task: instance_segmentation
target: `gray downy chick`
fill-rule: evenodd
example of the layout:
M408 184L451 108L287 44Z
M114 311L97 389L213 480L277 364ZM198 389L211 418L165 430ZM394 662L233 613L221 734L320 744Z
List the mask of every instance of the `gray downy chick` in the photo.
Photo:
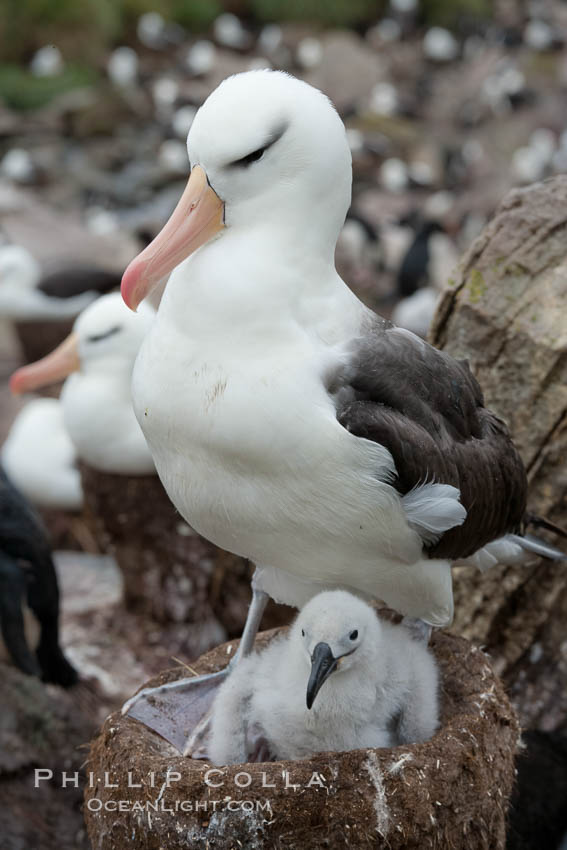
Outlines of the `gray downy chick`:
M306 604L286 635L273 641L263 652L255 653L240 663L220 689L213 707L211 746L210 755L215 764L305 758L322 751L344 751L367 747L390 747L427 740L438 728L439 709L437 665L431 652L402 625L395 625L378 618L372 608L360 599L344 591L328 591L317 595Z

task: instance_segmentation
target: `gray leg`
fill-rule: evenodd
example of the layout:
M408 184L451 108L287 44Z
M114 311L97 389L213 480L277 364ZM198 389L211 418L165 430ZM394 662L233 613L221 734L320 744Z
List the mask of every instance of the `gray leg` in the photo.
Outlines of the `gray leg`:
M237 663L252 651L255 639L268 598L267 594L255 588L253 583L253 595L239 648L225 669L214 673L179 679L154 688L144 688L127 701L122 708L122 714L128 714L156 731L183 753L195 757L207 757L206 746L210 722L210 711L217 689Z
M249 608L243 634L237 652L225 670L221 671L225 676L244 658L251 653L264 611L269 598L265 592L255 588L253 583L252 589L253 593L252 600ZM212 708L209 709L195 728L185 744L183 754L195 758L208 758L207 744L210 731Z
M248 655L252 650L269 597L267 593L256 588L253 581L252 588L253 596L249 608L245 625L238 649L234 659L229 666L237 664L240 659Z

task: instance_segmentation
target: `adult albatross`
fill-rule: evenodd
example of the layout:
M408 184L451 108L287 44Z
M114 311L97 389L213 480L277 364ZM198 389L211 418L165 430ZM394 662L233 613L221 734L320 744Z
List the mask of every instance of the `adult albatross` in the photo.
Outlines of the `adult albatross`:
M526 475L504 423L483 406L482 392L466 365L375 315L358 300L334 270L334 249L351 198L351 158L342 122L328 99L319 91L283 72L254 71L227 78L198 110L187 140L192 173L179 205L157 238L129 265L122 282L123 299L133 309L171 272L157 318L139 353L133 375L133 402L162 482L178 510L198 532L220 546L249 559L257 566L249 615L239 653L249 652L267 596L300 608L321 589L342 588L368 598L380 599L401 613L438 627L450 623L453 614L451 562L465 558L519 527L525 510ZM167 700L181 692L187 706L204 681L188 679L138 694L125 705L171 740L175 738L153 714L157 695ZM514 556L520 548L506 538L502 548Z

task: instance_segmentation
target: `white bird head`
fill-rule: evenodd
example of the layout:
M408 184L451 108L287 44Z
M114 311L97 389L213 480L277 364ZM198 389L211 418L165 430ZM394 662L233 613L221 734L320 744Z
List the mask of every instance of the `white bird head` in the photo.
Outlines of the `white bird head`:
M183 260L226 228L232 230L251 228L269 222L272 227L285 229L291 239L312 244L332 260L335 245L350 202L352 177L350 152L343 123L329 100L318 90L282 72L261 70L243 73L228 78L210 95L196 115L188 135L187 145L192 170L188 185L172 216L158 236L129 266L123 278L122 291L125 302L133 309Z
M19 369L12 376L10 386L13 393L18 394L31 391L62 380L74 372L86 373L95 371L112 374L113 370L131 369L142 341L155 314L152 308L145 305L137 316L126 308L119 293L112 293L99 298L82 312L75 322L72 333L52 352L40 360Z
M81 313L74 325L73 331L77 338L79 358L83 369L101 368L100 364L105 360L105 369L110 360L133 363L143 339L155 315L155 311L146 304L138 317L126 309L120 295L116 292L99 298Z
M364 666L379 650L381 631L379 620L371 607L360 599L345 591L327 591L317 595L306 604L293 624L289 639L294 648L300 648L301 653L311 667L306 696L307 706L310 710L322 685L332 674Z

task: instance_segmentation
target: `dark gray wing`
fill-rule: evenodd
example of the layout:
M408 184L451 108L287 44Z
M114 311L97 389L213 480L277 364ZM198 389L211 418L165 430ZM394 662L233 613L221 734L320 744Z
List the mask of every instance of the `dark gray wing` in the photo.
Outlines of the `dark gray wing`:
M454 559L467 557L492 540L519 528L525 511L527 481L523 463L511 440L505 423L485 407L481 390L465 361L457 361L406 331L385 324L378 324L361 340L345 377L345 391L338 394L337 419L351 433L384 445L392 454L398 472L394 485L401 495L426 482L449 484L459 489L468 516L463 524L444 533L438 542L428 548L429 556Z

